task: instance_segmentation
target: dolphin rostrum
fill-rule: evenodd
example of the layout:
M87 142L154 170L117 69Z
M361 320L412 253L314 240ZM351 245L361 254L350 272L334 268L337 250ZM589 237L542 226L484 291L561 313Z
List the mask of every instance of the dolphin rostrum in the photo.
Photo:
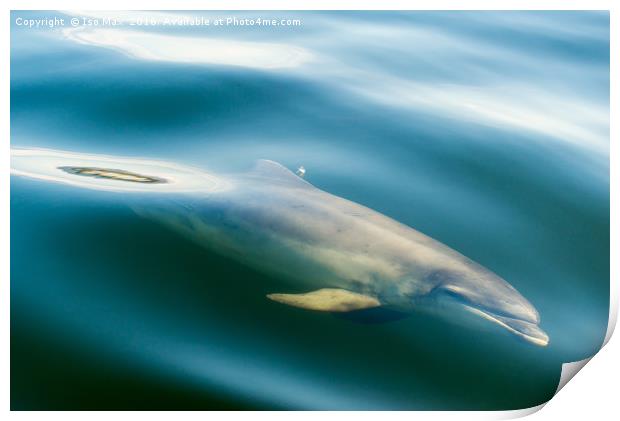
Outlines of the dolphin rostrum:
M15 149L11 150L11 172L15 175L103 190L140 193L143 200L130 204L138 214L161 221L207 248L289 281L290 291L275 291L266 297L280 303L310 310L342 313L380 307L405 313L437 303L448 303L495 323L530 343L546 347L550 339L539 326L539 314L530 302L502 278L447 246L403 224L361 205L318 189L276 162L261 159L252 171L240 174L220 175L168 162L37 149Z

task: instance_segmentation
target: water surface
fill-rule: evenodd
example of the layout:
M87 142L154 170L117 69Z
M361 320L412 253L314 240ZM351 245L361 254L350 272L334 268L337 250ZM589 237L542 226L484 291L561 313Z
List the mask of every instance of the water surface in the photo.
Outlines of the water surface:
M495 327L468 327L422 313L384 324L365 324L281 305L265 299L266 293L285 292L283 283L202 248L131 211L119 193L91 191L12 177L11 191L11 409L513 409L534 406L549 399L557 387L562 363L587 358L600 347L607 327L609 291L609 14L596 12L195 12L191 16L300 18L299 27L121 27L142 33L141 39L102 46L102 34L81 28L28 29L15 24L16 17L72 16L49 12L12 12L11 45L11 145L169 160L223 172L244 171L260 158L273 159L293 170L303 164L307 180L317 187L375 209L446 244L502 276L534 304L552 341L547 348L534 347ZM234 57L227 62L186 60L182 42L174 55L158 50L163 41L157 35L174 44L184 37L218 40L231 49L248 42L267 44L266 55L250 63ZM136 44L156 49L150 60L136 53Z

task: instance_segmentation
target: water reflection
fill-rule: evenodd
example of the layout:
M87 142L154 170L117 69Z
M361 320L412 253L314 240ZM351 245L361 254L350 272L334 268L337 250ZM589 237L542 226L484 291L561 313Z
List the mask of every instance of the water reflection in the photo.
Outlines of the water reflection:
M368 325L273 304L264 295L281 289L278 281L209 252L152 223L138 218L117 195L14 179L11 192L12 407L19 408L289 408L508 409L535 405L550 397L557 384L561 362L582 359L600 347L607 323L609 272L609 15L597 12L269 12L273 16L302 18L303 26L265 30L257 27L140 29L139 42L162 36L213 39L220 43L262 43L292 52L305 52L295 66L267 66L272 49L246 67L230 60L193 62L180 54L158 62L135 53L135 37L129 53L109 32L92 33L78 42L57 30L28 31L13 25L11 40L11 146L72 150L86 153L158 158L222 172L244 171L261 157L279 161L292 170L304 165L308 181L329 192L366 205L447 244L501 275L533 302L552 341L545 350L527 346L489 327L477 330L418 314L385 324ZM263 12L199 12L198 16L264 16ZM30 18L45 15L37 12L13 12ZM79 390L94 391L69 400Z

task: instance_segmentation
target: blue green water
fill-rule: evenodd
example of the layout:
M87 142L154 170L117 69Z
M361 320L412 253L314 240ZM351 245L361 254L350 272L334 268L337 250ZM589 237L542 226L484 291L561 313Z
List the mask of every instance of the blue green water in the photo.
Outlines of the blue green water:
M117 195L12 177L11 185L11 405L13 409L516 409L548 401L557 387L562 362L580 360L598 351L607 327L609 293L609 14L590 12L195 12L204 16L268 16L301 19L301 27L240 27L128 28L152 33L293 45L311 53L310 60L297 66L275 69L140 59L120 50L76 42L62 35L61 28L28 29L15 24L16 17L70 16L51 12L13 12L11 35L11 146L158 158L226 172L248 170L256 159L269 158L293 169L303 164L307 180L321 189L368 206L437 239L501 275L534 304L551 341L546 349L522 342L498 328L467 327L423 313L389 323L365 324L276 304L264 296L280 290L281 281L203 249L171 231L134 214Z

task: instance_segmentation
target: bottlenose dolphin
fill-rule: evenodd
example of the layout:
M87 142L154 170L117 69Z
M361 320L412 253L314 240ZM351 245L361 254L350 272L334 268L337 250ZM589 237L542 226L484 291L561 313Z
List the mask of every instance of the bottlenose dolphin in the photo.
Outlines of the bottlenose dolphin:
M261 159L248 173L221 175L168 162L114 157L37 149L12 149L11 174L88 188L142 194L143 199L130 205L140 215L160 221L209 249L290 281L290 290L270 293L267 298L280 303L309 310L343 313L380 307L405 312L434 307L439 303L456 306L499 325L530 343L546 347L550 337L539 327L540 317L533 305L505 280L449 247L407 226L364 206L321 190L276 162Z

